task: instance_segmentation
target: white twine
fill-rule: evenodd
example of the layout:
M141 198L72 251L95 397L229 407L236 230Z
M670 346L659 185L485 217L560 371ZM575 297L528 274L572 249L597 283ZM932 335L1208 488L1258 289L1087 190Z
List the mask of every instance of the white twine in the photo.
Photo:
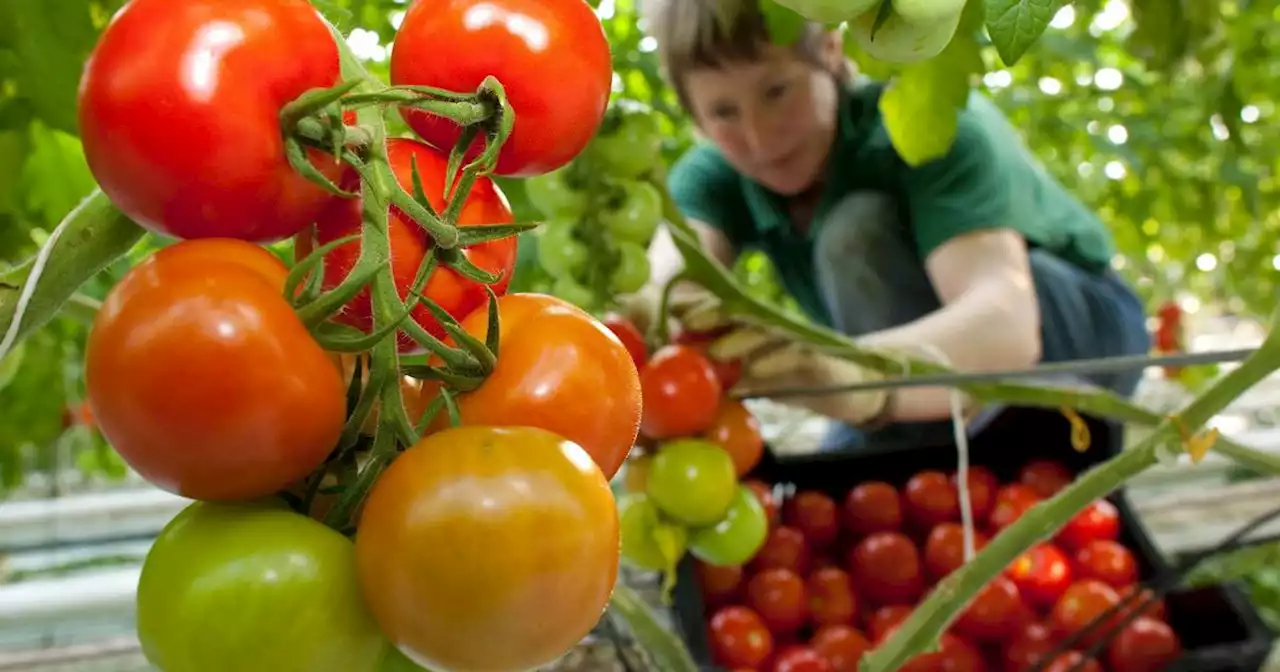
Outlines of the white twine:
M975 541L974 520L968 480L969 468L969 448L963 408L963 394L959 388L950 387L950 409L954 440L957 454L957 485L963 534L964 559L967 564L975 555ZM942 350L931 344L923 344L922 349L940 365L952 368L949 359Z

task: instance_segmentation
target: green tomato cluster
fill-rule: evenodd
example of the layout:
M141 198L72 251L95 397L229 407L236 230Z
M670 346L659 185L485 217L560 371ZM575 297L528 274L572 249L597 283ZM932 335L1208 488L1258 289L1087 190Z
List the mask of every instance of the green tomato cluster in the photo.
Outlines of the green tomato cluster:
M880 17L881 0L774 0L779 4L809 19L831 24L847 21L850 35L859 46L875 59L891 63L910 63L935 57L949 44L958 30L966 0L887 0L888 10L884 18Z
M532 289L552 294L593 312L605 309L615 296L635 292L647 283L651 274L646 250L662 218L662 193L646 178L658 164L662 138L654 115L647 110L634 105L617 104L610 109L598 135L580 157L564 168L525 180L526 197L546 218L535 234L538 264L545 275Z

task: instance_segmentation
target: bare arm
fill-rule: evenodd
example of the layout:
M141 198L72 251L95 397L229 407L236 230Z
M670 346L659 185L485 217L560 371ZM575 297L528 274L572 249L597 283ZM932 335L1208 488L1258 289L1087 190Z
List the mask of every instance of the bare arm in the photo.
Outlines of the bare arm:
M926 260L926 270L943 306L939 310L907 324L868 335L859 341L870 347L907 351L927 359L934 354L925 344L944 354L953 368L963 371L989 371L1032 366L1041 359L1041 342L1039 309L1023 238L1011 229L990 229L962 235L937 248ZM898 388L891 404L890 420L904 422L933 420L950 417L950 392L949 388Z

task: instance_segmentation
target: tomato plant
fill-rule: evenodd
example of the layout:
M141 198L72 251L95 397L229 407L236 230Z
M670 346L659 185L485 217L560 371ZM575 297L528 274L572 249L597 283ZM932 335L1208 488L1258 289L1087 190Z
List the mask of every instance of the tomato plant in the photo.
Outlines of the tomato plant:
M607 113L599 132L591 143L588 151L596 158L607 172L620 178L637 178L652 170L661 152L662 134L652 110L633 106L615 106ZM648 242L646 238L636 242Z
M656 454L651 465L646 491L665 513L684 523L697 526L710 525L724 518L739 491L731 458L715 444L695 439L679 439L663 445ZM743 507L754 503L754 497L740 502Z
M809 601L808 608L812 621L816 626L835 625L851 625L859 613L859 604L852 580L847 572L837 567L825 567L816 570L808 577L805 591Z
M461 426L428 436L396 458L370 489L356 536L357 569L366 602L383 630L406 656L423 666L456 669L528 669L553 660L591 631L608 601L619 569L619 518L608 483L582 448L549 431L531 427L508 428Z
M640 385L631 356L618 338L591 316L567 302L549 295L508 294L497 299L501 347L495 368L480 387L458 396L457 405L462 425L519 426L539 427L563 436L586 450L608 479L617 472L636 440L641 413ZM488 311L481 307L462 320L463 330L483 341L488 329ZM434 427L443 429L448 423L448 413L439 413ZM424 394L437 395L439 385L424 385ZM602 389L601 380L610 381Z
M165 526L148 552L142 568L137 591L137 632L145 657L160 669L173 672L273 672L286 669L305 669L320 672L375 672L387 642L365 605L356 576L354 547L345 537L315 521L292 512L276 501L267 500L253 504L197 502L188 506Z
M697 528L691 535L690 550L695 557L720 565L738 566L750 560L760 548L767 538L769 528L767 516L764 508L749 488L739 485L735 491L729 506L720 520L710 525Z
M711 428L717 417L722 389L707 358L687 346L667 345L656 351L639 373L644 402L641 430L649 438L662 439L698 435Z
M783 505L783 522L800 530L805 536L809 546L812 550L820 552L826 549L835 541L840 529L839 510L833 499L824 493L813 491L800 491Z
M870 535L857 544L850 553L849 562L850 571L855 579L860 594L879 604L911 603L920 596L923 589L923 575L919 553L913 542L903 534L895 532L878 532Z
M1102 539L1095 539L1088 542L1077 551L1074 558L1077 578L1088 578L1097 579L1116 588L1123 588L1136 582L1138 575L1136 560L1130 550L1116 541Z
M1081 548L1090 541L1097 539L1113 540L1119 537L1119 512L1112 503L1104 499L1100 499L1091 503L1070 520L1059 532L1056 539L1064 549L1073 551Z
M79 90L79 124L86 160L99 186L119 209L148 230L180 238L232 237L261 243L287 238L309 224L334 197L296 172L286 158L280 119L280 108L309 89L334 86L339 76L338 52L330 32L314 8L304 0L194 0L177 4L166 0L132 0L119 11L103 32L84 69ZM332 180L339 173L332 158L311 149L312 164Z
M251 499L276 493L319 466L336 445L346 418L345 390L339 368L312 338L281 294L284 266L268 252L247 242L228 240L192 240L164 248L133 268L109 293L93 324L87 343L85 373L88 400L100 430L125 461L152 484L182 496L205 500Z
M1152 618L1140 617L1125 625L1109 643L1106 650L1106 659L1111 669L1126 672L1160 672L1169 668L1182 654L1182 648L1178 636L1168 624Z
M746 605L754 610L774 635L783 635L793 633L806 623L808 615L804 581L792 570L781 568L769 568L755 574L746 585Z
M621 557L635 567L650 571L671 571L684 553L688 544L688 533L685 527L664 519L656 505L645 494L631 494L618 499L618 511L621 542Z
M902 502L897 489L887 483L876 481L862 482L850 490L845 499L843 513L844 524L847 530L856 535L865 535L877 532L895 531L901 528L903 520Z
M727 667L743 667L754 668L764 663L773 652L773 637L758 614L748 608L740 606L730 606L719 609L711 618L709 624L713 653L717 661Z
M391 85L422 85L462 92L476 91L486 77L493 76L502 84L515 116L514 128L501 149L495 174L526 178L562 167L586 148L600 126L607 107L613 76L610 50L602 27L592 8L582 0L448 0L444 2L420 0L409 6L398 30L390 62ZM454 148L463 131L456 123L421 110L404 107L400 112L413 131L437 148ZM478 137L467 153L468 161L479 155L483 140Z
M435 212L442 212L447 205L444 198L447 157L436 149L415 140L396 138L387 142L388 161L400 186L412 193L415 166L424 193ZM399 296L406 299L425 256L433 247L432 240L421 225L393 207L388 216L392 271ZM435 302L455 319L460 320L485 303L487 295L484 285L465 278L452 269L442 266L436 268L423 289L423 296ZM458 226L511 223L514 217L505 196L491 180L482 177L476 180L458 217ZM500 275L500 280L489 286L499 297L505 292L515 265L517 238L513 236L464 247L460 253L480 269ZM316 241L322 245L361 233L361 199L342 199L335 202L317 218L315 231ZM324 257L323 288L332 290L349 275L362 250L358 240L338 246ZM345 306L335 320L369 333L373 326L370 291L367 286ZM419 304L412 310L412 319L437 338L444 339L447 334L426 306ZM400 333L399 344L402 352L420 351L421 347L406 334ZM356 188L359 179L351 171L344 179L345 187Z
M599 214L600 223L607 228L619 243L628 243L647 246L662 219L662 196L656 187L646 182L626 181L621 183L621 196Z

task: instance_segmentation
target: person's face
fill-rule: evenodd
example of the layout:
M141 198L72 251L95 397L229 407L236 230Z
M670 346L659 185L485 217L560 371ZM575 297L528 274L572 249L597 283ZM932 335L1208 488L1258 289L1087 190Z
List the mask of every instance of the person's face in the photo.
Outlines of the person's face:
M802 59L790 49L770 45L759 60L748 62L730 62L716 68L700 68L686 74L685 85L692 114L700 130L717 145L733 167L776 193L792 196L805 191L819 179L825 167L836 129L837 87L832 73L836 65L824 69Z

